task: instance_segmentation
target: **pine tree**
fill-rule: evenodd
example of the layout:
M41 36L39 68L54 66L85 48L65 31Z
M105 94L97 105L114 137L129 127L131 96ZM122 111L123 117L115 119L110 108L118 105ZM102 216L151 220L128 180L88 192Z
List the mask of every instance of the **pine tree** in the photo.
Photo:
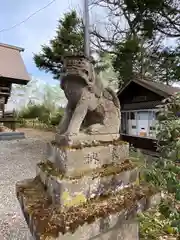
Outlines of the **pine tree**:
M35 63L38 68L46 71L52 73L55 79L59 79L60 78L63 71L63 58L66 54L73 53L82 53L83 51L83 26L81 18L79 18L75 10L65 14L63 18L59 20L59 23L56 31L56 35L51 41L50 39L49 45L43 45L40 53L34 55L34 59Z

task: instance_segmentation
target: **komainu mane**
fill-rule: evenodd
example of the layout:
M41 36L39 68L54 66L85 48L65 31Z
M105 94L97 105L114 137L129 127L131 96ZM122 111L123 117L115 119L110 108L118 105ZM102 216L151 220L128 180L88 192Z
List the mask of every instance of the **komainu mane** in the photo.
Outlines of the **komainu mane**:
M120 104L118 99L115 93L109 88L104 88L102 83L98 77L96 77L94 69L92 63L87 59L83 56L70 56L65 58L65 74L61 81L61 87L63 90L68 101L66 108L65 113L62 120L59 125L57 133L60 135L76 135L81 132L88 134L115 134L119 133L120 123Z

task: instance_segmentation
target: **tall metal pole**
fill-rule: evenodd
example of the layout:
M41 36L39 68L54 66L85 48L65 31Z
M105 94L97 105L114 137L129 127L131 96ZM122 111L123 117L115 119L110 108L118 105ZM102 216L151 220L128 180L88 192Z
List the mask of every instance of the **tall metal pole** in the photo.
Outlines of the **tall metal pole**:
M89 1L87 0L83 0L84 2L84 53L87 58L91 57L90 56L90 40L89 25Z

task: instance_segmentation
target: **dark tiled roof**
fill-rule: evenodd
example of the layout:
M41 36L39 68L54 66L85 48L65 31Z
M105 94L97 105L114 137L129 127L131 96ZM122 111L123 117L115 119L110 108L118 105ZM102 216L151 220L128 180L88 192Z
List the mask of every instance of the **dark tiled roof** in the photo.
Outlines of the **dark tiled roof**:
M164 97L167 97L174 94L175 92L179 92L180 90L180 88L176 87L169 86L162 83L151 81L153 80L144 80L137 78L136 78L132 80L119 90L117 94L120 95L131 82L134 82L154 92Z
M166 85L162 83L150 81L140 80L139 81L143 82L151 87L155 89L160 90L170 95L174 94L176 92L180 91L180 88Z

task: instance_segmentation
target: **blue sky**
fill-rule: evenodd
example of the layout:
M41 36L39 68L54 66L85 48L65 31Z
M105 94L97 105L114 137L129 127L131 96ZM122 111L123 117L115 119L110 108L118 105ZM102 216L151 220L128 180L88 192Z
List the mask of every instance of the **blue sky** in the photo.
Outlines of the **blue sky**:
M9 28L25 19L34 12L48 4L52 0L45 0L41 1L35 0L17 0L19 1L11 0L5 0L1 2L0 12L0 42L17 46L25 48L25 50L22 54L26 67L29 73L36 79L42 80L44 82L52 84L56 84L59 82L53 79L52 75L48 74L43 71L38 70L33 61L33 53L38 53L41 49L41 45L46 44L57 33L55 33L58 21L62 15L73 8L82 14L83 10L83 0L57 0L47 8L39 12L27 21L19 26L8 31L1 31L3 29ZM92 13L90 17L92 22L98 23L99 20L104 20L104 16L101 10L95 12L95 16L92 9L91 12ZM9 107L12 108L18 103L12 104L13 99L9 101ZM173 40L165 40L166 44L173 44Z
M22 54L26 67L29 73L33 75L34 77L50 83L54 83L58 81L53 80L51 75L44 72L38 70L33 61L33 53L39 52L42 44L46 44L55 34L58 19L66 12L72 8L82 8L82 0L56 0L55 2L45 9L35 15L30 19L24 23L17 27L8 31L0 32L0 42L17 46L25 48L25 50ZM36 1L34 0L20 0L16 1L12 0L1 1L0 14L0 30L8 28L22 21L34 12L48 4L51 0Z
M43 71L39 71L35 65L33 61L33 53L39 53L42 44L46 44L55 34L56 29L58 20L63 14L73 8L74 8L82 13L83 9L83 0L57 0L48 7L35 15L30 19L24 23L19 26L8 31L1 31L3 29L9 28L17 23L21 22L34 12L48 4L52 0L46 0L40 1L36 0L17 0L19 1L11 0L1 1L0 15L0 42L8 44L14 45L25 48L25 50L22 54L28 72L36 78L51 83L56 83L57 81L53 80L52 75L48 74ZM100 14L101 11L98 11L99 19L101 19ZM168 43L172 43L168 39Z

